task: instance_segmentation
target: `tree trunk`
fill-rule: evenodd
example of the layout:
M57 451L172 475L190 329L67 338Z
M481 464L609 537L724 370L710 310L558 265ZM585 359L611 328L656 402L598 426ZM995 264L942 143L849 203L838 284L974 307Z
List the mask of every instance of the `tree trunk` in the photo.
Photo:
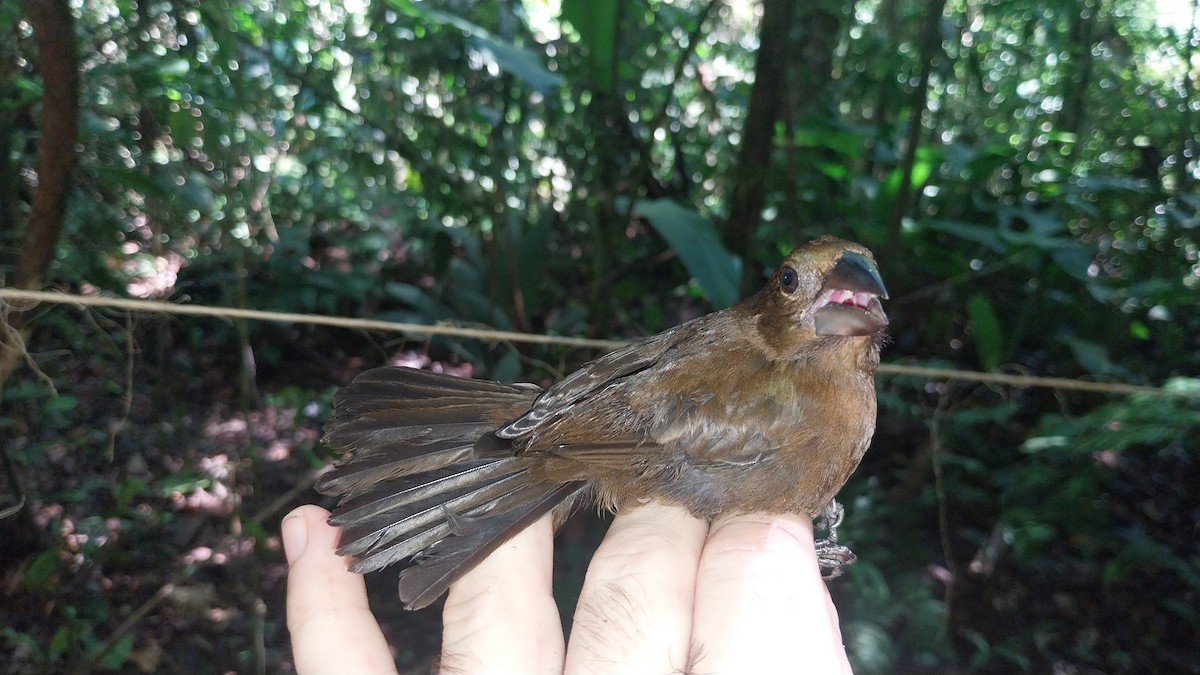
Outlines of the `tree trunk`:
M1070 14L1071 23L1067 42L1071 71L1069 77L1063 79L1061 93L1063 104L1055 126L1056 131L1065 132L1076 136L1068 151L1068 162L1073 165L1083 144L1083 134L1086 115L1087 92L1093 76L1094 65L1092 50L1099 6L1090 0L1081 0L1077 11Z
M37 159L37 183L25 229L20 255L10 285L20 289L40 289L54 257L69 192L70 174L74 162L78 121L79 63L71 14L66 0L26 0L25 9L37 49L37 68L41 77L43 89ZM0 341L0 388L23 358L31 333L27 313L20 311L10 311ZM37 540L37 530L26 504L15 516L0 521L0 536L5 542L3 557L23 556ZM6 454L2 458L9 490L24 499L15 468Z
M43 90L37 158L37 186L26 223L20 254L11 282L14 288L32 290L40 289L54 257L69 193L70 173L74 164L78 119L78 57L69 7L65 0L26 0L25 7L38 51L37 68L42 80ZM24 312L14 311L8 315L8 332L3 337L4 344L15 348L0 350L0 386L4 383L22 357L30 332Z
M1197 146L1197 135L1198 128L1196 124L1195 102L1200 96L1200 81L1194 68L1188 67L1192 62L1196 45L1200 36L1200 28L1197 24L1197 20L1200 15L1200 0L1191 0L1191 24L1183 41L1182 61L1185 66L1183 102L1181 107L1182 121L1178 150L1175 159L1174 168L1175 174L1174 195L1191 194L1194 182L1189 167L1194 156L1194 150Z
M899 250L902 219L908 214L914 201L913 173L916 153L920 143L924 116L928 101L928 84L934 60L941 49L940 27L946 0L936 0L927 6L927 13L922 22L919 40L921 62L917 81L910 95L908 107L910 112L907 132L900 167L900 184L896 192L886 228L887 238L883 256L890 257L901 255ZM897 264L888 264L889 268L900 270L904 266Z
M18 85L19 80L23 77L19 63L21 42L19 24L22 17L14 12L7 23L0 26L0 100L6 103L0 107L0 229L7 229L16 223L20 211L17 206L19 199L20 174L15 152L15 141L18 137L19 121L28 116L28 105ZM0 241L6 241L14 235L9 232L0 232ZM7 251L0 259L0 263L10 263Z
M791 141L810 118L834 115L835 104L828 95L828 87L833 77L834 56L842 28L842 0L820 0L800 5L790 41L791 52L787 62L794 65L788 73L787 108L783 113L785 138L786 166L797 173L808 172L808 176L797 176L782 186L783 196L779 211L793 236L828 222L827 216L836 210L832 207L827 214L807 203L801 193L801 186L831 181L815 168L822 161L841 162L845 160L829 148L799 148ZM836 185L830 185L830 194L840 194Z
M78 57L70 11L66 0L26 0L25 7L38 51L37 64L43 87L37 167L38 183L25 229L21 255L11 285L24 289L40 289L54 256L68 196L70 172L74 164L78 119Z
M726 223L725 242L729 250L747 260L764 205L766 193L766 178L769 170L776 125L781 117L787 89L787 56L790 50L788 45L796 4L791 0L764 0L760 29L760 44L756 59L755 79L751 89L747 116L738 153L729 200L729 213ZM749 274L753 266L745 265L743 269Z

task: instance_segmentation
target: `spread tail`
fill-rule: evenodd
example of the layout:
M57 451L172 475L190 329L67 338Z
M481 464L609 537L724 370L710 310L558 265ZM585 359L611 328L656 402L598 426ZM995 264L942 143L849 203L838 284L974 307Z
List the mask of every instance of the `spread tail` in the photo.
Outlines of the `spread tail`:
M342 496L329 523L343 527L338 553L357 558L351 569L362 574L415 556L411 565L400 573L400 598L412 610L431 604L454 582L507 540L559 505L570 502L585 489L583 482L551 483L532 478L529 460L516 455L511 441L498 438L491 432L527 411L541 390L531 385L509 385L454 377L405 368L378 368L363 373L334 397L335 416L326 426L325 442L345 458L317 482L319 492Z

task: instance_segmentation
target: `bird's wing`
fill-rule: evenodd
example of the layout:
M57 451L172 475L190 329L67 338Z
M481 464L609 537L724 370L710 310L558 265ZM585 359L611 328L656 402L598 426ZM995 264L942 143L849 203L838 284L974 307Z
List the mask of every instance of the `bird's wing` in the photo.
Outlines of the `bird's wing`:
M660 406L650 425L650 432L657 443L663 447L665 457L684 457L690 466L714 468L749 466L769 461L781 448L801 409L778 400L751 397L741 390L722 390L707 396L677 397L668 405Z
M527 452L542 452L566 459L615 469L636 467L638 474L682 463L698 468L748 466L769 460L792 437L791 430L806 426L805 418L812 415L813 406L786 369L753 354L680 347L679 353L645 368L605 382L602 396L579 397L570 404L570 414L551 417L529 432Z
M528 412L497 431L496 436L506 439L515 439L527 435L548 422L560 417L570 408L574 415L574 406L633 375L658 363L665 354L687 337L686 323L671 330L650 337L610 353L587 364L550 388L538 398Z

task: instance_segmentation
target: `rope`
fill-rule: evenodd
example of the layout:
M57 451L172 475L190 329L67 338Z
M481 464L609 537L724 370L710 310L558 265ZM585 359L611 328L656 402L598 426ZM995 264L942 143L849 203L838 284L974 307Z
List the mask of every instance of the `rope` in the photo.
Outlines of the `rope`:
M1157 387L1119 383L1110 383L1062 378L958 370L895 364L881 364L877 372L884 375L910 376L929 379L966 380L987 384L996 384L1021 388L1036 387L1110 394L1129 395L1145 394L1169 397L1200 397L1200 392L1176 391Z
M399 332L421 335L455 337L496 342L512 342L610 350L627 345L628 341L594 339L564 336L534 334L450 325L442 323L432 325L268 311L180 304L167 302L0 288L0 300L55 303L84 307L105 307L132 311L321 325L353 329ZM971 371L893 364L880 364L878 374L892 376L906 376L937 380L961 380L1023 388L1034 387L1120 395L1147 395L1192 398L1200 396L1197 392L1168 390L1158 387L1057 378Z
M413 333L434 336L449 336L499 342L504 341L603 349L613 349L626 345L624 341L533 334L439 324L432 325L281 312L205 306L98 296L84 296L53 292L30 291L0 288L0 298L73 305L80 307L103 307L148 312L321 325L355 329Z

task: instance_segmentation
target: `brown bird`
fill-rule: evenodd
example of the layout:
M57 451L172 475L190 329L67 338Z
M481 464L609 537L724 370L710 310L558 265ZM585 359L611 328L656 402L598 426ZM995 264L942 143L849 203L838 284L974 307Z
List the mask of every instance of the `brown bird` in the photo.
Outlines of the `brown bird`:
M349 454L316 485L323 494L343 495L329 522L344 527L338 552L357 558L351 569L365 573L412 557L399 579L399 596L410 609L425 607L505 541L551 510L559 523L583 500L617 512L651 498L683 506L700 519L745 512L804 512L841 520L834 496L860 462L872 436L876 417L874 377L887 320L879 300L888 296L868 249L827 235L789 253L762 291L733 307L704 316L595 359L545 391L532 384L508 384L451 377L412 369L385 367L366 371L338 393L324 439L332 449ZM853 562L850 551L838 546L831 526L831 542L822 547L824 565Z

